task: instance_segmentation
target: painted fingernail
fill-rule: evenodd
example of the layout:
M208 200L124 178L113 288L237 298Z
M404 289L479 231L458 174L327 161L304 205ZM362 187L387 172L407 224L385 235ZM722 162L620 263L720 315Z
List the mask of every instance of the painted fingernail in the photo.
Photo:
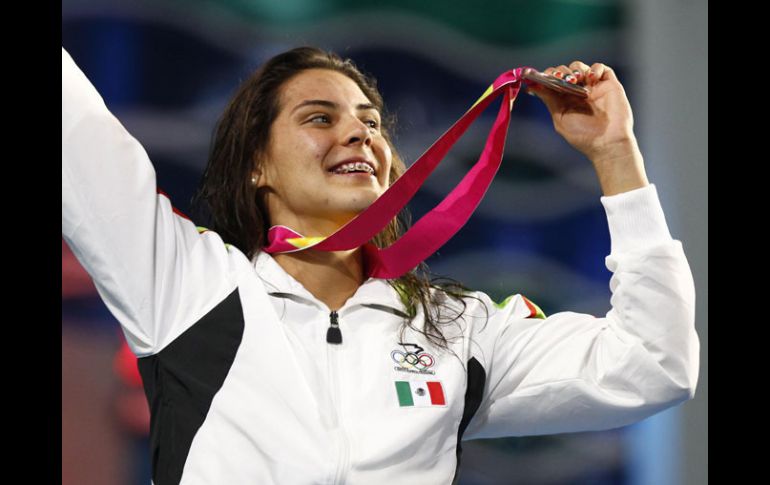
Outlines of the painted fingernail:
M579 71L576 70L572 72L574 74L576 79L580 79L582 77L582 73Z
M576 78L572 75L568 75L563 79L566 81L571 83L575 83L577 82Z

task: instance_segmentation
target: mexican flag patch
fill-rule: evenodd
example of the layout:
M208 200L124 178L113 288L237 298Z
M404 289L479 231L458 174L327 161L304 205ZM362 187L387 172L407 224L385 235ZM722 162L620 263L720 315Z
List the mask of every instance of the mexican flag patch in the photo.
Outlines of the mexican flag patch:
M440 381L395 381L395 386L400 407L410 406L419 407L446 406L444 390Z

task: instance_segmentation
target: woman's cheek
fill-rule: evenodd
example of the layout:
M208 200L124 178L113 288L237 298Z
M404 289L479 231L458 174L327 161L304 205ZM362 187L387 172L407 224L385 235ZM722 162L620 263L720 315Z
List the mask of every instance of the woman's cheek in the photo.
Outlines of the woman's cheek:
M390 178L390 172L392 161L392 154L389 146L386 143L382 150L382 154L379 158L381 162L380 173L382 176L382 185L387 188L390 183L389 176Z

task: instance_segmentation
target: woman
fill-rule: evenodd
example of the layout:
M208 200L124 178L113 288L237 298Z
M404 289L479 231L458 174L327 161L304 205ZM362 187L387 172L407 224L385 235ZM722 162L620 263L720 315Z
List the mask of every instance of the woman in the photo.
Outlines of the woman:
M496 305L486 294L456 285L433 285L415 271L393 281L365 277L362 248L333 252L307 250L270 254L264 251L269 227L284 225L306 236L328 236L373 203L406 169L389 139L390 122L375 84L350 63L316 48L298 48L272 58L243 83L219 122L198 198L211 214L210 230L197 227L172 207L167 197L157 192L153 167L142 147L109 112L93 87L63 49L62 234L93 278L101 296L120 323L138 363L151 410L151 447L154 483L383 483L406 476L418 483L457 482L462 440L607 429L628 425L693 397L697 381L699 343L694 328L694 285L681 243L670 236L654 185L648 183L632 129L631 110L622 87L609 66L577 62L545 70L592 88L587 101L533 88L549 109L557 132L592 161L599 177L611 235L612 308L604 318L564 311L547 317L519 293ZM373 240L380 248L395 242L408 222L395 220Z

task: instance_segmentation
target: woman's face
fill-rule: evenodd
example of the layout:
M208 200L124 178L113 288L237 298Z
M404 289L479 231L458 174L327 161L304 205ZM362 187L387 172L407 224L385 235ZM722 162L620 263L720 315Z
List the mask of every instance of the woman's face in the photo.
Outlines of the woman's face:
M343 74L328 69L309 69L299 73L284 84L280 92L280 111L271 128L271 139L267 157L262 166L261 174L257 172L257 186L264 191L271 225L285 225L306 236L328 236L372 204L388 187L392 157L390 149L380 130L381 116L355 82ZM358 158L371 162L375 170L374 176L366 173L335 174L329 169L350 158Z

